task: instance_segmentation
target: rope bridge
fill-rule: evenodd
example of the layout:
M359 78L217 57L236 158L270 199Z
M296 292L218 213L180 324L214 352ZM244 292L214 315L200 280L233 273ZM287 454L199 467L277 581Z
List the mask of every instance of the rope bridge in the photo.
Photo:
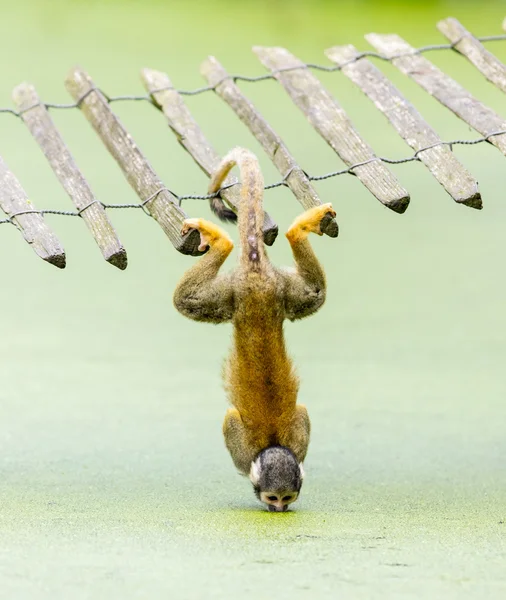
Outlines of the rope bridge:
M506 34L476 38L456 20L449 18L438 23L438 27L450 43L414 48L397 35L371 34L364 36L377 51L359 51L351 45L333 47L324 52L333 64L329 66L303 62L285 49L257 47L254 51L269 73L254 77L230 75L215 58L209 57L200 68L209 85L191 90L177 90L165 73L145 68L140 75L148 94L109 96L96 86L90 76L78 67L71 70L64 84L75 102L63 104L42 102L33 86L24 83L14 89L13 98L16 108L0 108L0 112L20 118L27 126L77 210L67 211L34 208L16 177L0 156L0 207L6 216L0 224L14 224L41 258L61 268L65 267L65 253L61 244L44 219L45 214L79 217L84 220L106 260L121 269L127 267L127 255L106 213L108 209L140 209L158 222L177 250L185 254L198 255L199 235L193 231L181 237L181 225L186 216L181 204L186 200L208 200L218 196L235 211L239 201L237 179L230 177L216 194L178 195L162 182L142 152L111 109L114 102L148 102L163 112L177 139L209 177L221 160L186 106L182 97L214 92L223 99L257 139L280 173L281 180L265 186L266 190L286 186L305 209L322 204L312 182L349 174L355 175L381 203L398 213L404 213L411 198L386 165L421 161L456 202L479 210L483 206L477 182L452 153L453 146L489 142L506 155L506 120L472 96L468 91L423 56L432 51L455 51L466 58L495 86L506 93L506 66L484 47L485 42L506 41ZM348 167L320 175L310 175L300 167L280 137L239 88L237 82L258 82L271 79L277 80L319 133ZM77 109L83 113L116 161L140 199L140 203L106 204L96 199L50 116L49 111ZM355 129L345 111L314 75L312 71L341 71L363 91L415 152L399 160L377 156ZM482 135L476 139L443 141L416 109L369 59L388 61ZM276 238L277 226L266 212L263 229L265 242L270 245ZM323 231L334 238L337 234L337 222L328 220Z

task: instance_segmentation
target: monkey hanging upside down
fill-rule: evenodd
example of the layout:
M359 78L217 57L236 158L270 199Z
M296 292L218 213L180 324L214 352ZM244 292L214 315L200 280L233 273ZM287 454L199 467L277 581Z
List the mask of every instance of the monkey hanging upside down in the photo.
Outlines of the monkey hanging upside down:
M306 407L297 403L299 381L285 347L283 328L284 319L297 320L316 312L324 304L326 289L325 275L307 239L310 233L321 234L320 226L322 219L336 216L330 203L312 208L298 217L286 233L296 264L296 269L278 269L271 264L266 254L262 236L263 211L262 202L264 183L257 159L250 151L236 147L222 161L210 183L210 193L217 191L234 165L240 167L242 184L238 220L240 235L241 253L239 266L231 273L219 274L220 268L232 250L234 245L227 233L213 223L197 218L184 221L183 234L192 229L199 230L201 243L198 249L208 251L182 278L174 292L174 303L179 312L193 320L215 323L232 322L234 327L233 348L224 368L225 387L232 407L227 410L223 426L225 442L237 469L251 480L256 495L272 511L283 512L299 495L304 475L302 464L306 456L310 434L310 422Z

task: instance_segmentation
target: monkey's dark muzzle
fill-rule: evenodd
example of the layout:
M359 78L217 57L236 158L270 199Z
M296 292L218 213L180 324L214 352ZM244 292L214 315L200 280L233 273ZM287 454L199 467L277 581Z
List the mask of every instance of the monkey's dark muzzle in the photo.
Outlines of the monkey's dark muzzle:
M269 503L268 508L269 512L286 512L288 508L288 505L284 505L280 507L274 506L276 505L270 505Z

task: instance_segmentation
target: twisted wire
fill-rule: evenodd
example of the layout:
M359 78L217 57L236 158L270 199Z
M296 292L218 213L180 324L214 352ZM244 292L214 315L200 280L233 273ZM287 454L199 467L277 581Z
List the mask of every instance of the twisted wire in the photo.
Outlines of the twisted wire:
M346 66L365 58L373 58L387 62L406 56L419 55L432 51L455 50L461 39L453 43L425 45L405 53L389 56L372 51L363 51L344 63L329 66L312 63L305 63L293 67L281 68L260 76L230 75L225 78L235 82L240 81L251 83L275 79L279 73L300 69L308 69L329 72L340 71ZM169 191L176 199L180 207L184 200L209 200L220 195L221 191L241 183L237 182L223 187L213 194L195 194L179 195L163 186L145 200L139 203L107 204L96 200L76 211L66 211L51 209L30 209L11 214L6 219L0 219L0 224L15 224L14 219L24 214L55 215L77 217L81 217L84 211L94 204L99 204L105 209L140 209L148 215L150 215L146 205L162 191ZM310 181L320 181L346 174L354 175L356 169L372 162L379 161L390 164L402 164L420 160L420 154L437 146L447 146L451 149L457 145L474 145L487 142L497 136L506 135L506 130L501 130L473 140L456 139L449 141L441 141L417 150L413 155L399 159L393 159L386 157L374 157L362 162L356 163L344 169L330 172L320 175L310 175L304 172ZM48 109L58 109L65 110L79 108L84 99L93 91L99 91L109 103L126 101L155 103L152 96L157 92L176 88L168 87L157 89L146 95L124 95L110 96L94 86L74 103L40 103ZM192 90L176 90L180 95L193 96L215 90L224 80L220 80L213 85L196 88ZM281 180L265 186L265 191L288 185L287 180L292 171L297 167L292 167ZM31 106L18 111L8 107L0 107L0 113L11 114L19 118L34 106ZM482 42L506 41L506 34L486 36L475 38Z
M151 215L145 206L162 191L169 191L176 199L180 207L184 200L209 200L218 196L225 190L241 183L237 182L224 186L212 194L195 194L179 195L165 187L160 188L145 200L139 203L108 204L95 200L86 206L76 211L66 211L50 209L35 210L31 209L10 214L8 218L0 220L0 224L15 224L13 218L25 214L39 214L43 215L50 214L64 216L80 217L85 210L97 202L105 209L142 209L146 214ZM393 159L385 157L374 157L362 162L356 163L344 169L330 172L320 175L311 175L304 172L309 181L321 181L346 174L355 175L354 170L372 162L380 161L390 164L402 164L421 160L420 155L424 152L439 146L448 146L452 148L457 145L473 145L490 142L491 138L502 135L506 135L506 130L501 130L473 140L456 139L449 141L443 141L421 148L410 156L399 159ZM281 180L265 186L263 190L269 190L281 187L288 187L287 180L293 170L300 168L295 166L290 168Z
M372 58L387 62L406 56L420 55L428 52L446 50L455 50L461 39L453 43L425 45L405 53L388 56L372 51L363 51L344 63L330 66L313 63L304 63L300 65L273 70L269 73L257 76L247 76L239 74L232 74L212 85L204 86L189 90L177 89L172 86L165 87L154 90L149 94L135 95L124 95L110 96L101 90L108 103L128 101L137 102L147 102L151 104L155 104L152 96L157 92L174 89L181 95L188 96L194 96L213 91L225 80L240 81L252 83L275 79L279 73L301 69L308 69L326 72L333 72L342 70L345 66L365 58ZM57 103L47 102L41 103L48 109L60 109L65 110L78 108L86 96L97 89L93 87L74 103ZM506 33L497 35L477 37L476 39L481 42L506 41ZM7 113L19 117L25 112L34 107L31 106L19 111L8 107L0 107L0 113Z

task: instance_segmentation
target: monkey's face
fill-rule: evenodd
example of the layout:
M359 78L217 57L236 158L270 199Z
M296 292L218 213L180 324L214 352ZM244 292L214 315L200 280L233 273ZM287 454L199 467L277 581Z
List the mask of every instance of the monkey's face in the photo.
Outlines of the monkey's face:
M250 473L250 479L253 483L254 491L259 500L265 503L271 512L285 512L290 504L296 501L299 495L304 475L302 464L298 462L293 452L286 447L278 446L273 446L263 450L252 463Z
M295 491L278 490L276 491L260 491L258 495L259 499L266 504L269 511L272 512L283 512L287 510L289 505L297 500L299 492Z

